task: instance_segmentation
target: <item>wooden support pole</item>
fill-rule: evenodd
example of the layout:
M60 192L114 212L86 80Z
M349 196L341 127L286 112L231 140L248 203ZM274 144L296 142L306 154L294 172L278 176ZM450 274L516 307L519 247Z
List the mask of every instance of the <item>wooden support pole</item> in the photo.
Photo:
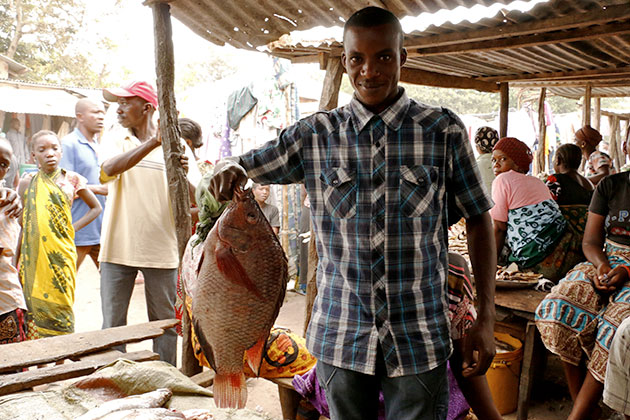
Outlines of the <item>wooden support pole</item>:
M337 107L338 101L339 89L344 71L341 60L341 57L329 57L326 61L326 72L322 92L320 99L319 106L319 110L331 110Z
M508 83L500 83L500 118L499 137L502 138L507 136L508 128L509 101L509 87Z
M158 96L160 108L160 116L159 127L161 135L172 209L176 228L176 232L180 261L191 233L190 204L188 183L185 172L180 163L180 157L184 152L180 139L174 89L174 57L170 11L170 5L159 2L151 3L154 21L155 53ZM184 335L182 347L182 372L188 376L198 373L202 370L194 357L190 337L190 321L187 310L183 310L182 328Z
M319 110L331 110L337 107L338 103L338 96L344 69L343 68L340 57L329 57L326 68L326 73L322 90L321 99L319 105ZM311 221L311 233L308 252L308 266L306 286L306 298L304 327L303 331L305 336L311 316L312 309L317 292L317 286L316 282L318 258L316 247L316 238Z
M591 125L591 97L592 87L590 84L585 87L585 94L583 102L583 119L582 124L583 126L587 125Z
M546 88L542 88L540 92L538 107L539 136L538 141L538 148L536 152L536 158L534 161L534 166L533 171L534 175L538 175L540 173L545 171L546 165L546 151L547 147L546 142L546 124L544 108L544 104L546 96Z
M602 98L599 97L595 98L594 115L594 119L593 128L594 128L598 131L600 131L601 123L601 99Z
M610 155L614 162L615 168L619 169L625 162L625 158L620 139L619 130L620 132L620 120L618 115L613 115L609 117L610 127L610 133L609 151Z

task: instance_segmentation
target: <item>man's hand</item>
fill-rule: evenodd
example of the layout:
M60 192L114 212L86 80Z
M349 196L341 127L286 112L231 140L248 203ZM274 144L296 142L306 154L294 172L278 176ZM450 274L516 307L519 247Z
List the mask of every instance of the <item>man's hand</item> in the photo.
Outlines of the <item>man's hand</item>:
M188 174L189 166L189 158L185 154L181 154L180 157L180 163L186 174L187 172Z
M9 188L3 187L0 190L0 208L4 208L3 209L6 215L10 217L17 218L22 214L22 208L21 201L18 196L17 192Z
M463 349L462 374L465 377L484 375L491 364L495 354L495 349L493 327L495 322L485 322L479 317L467 333L463 340L464 344Z
M208 188L211 194L219 201L228 201L232 199L234 189L237 186L243 187L247 182L248 178L245 169L235 162L234 161L226 160L227 161L220 162L216 165L214 174L211 179Z

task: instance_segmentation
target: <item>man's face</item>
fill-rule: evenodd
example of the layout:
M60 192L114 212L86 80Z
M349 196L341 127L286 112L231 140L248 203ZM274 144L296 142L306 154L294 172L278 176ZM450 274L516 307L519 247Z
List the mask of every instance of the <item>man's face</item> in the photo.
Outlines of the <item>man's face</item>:
M121 125L126 128L136 128L141 126L145 121L145 119L148 115L147 108L152 106L139 97L133 96L135 97L120 97L118 100L118 108L117 112L118 116L118 120Z
M400 75L400 69L406 60L406 52L400 43L400 35L393 25L385 24L372 27L349 27L346 31L344 39L344 50L342 54L342 61L358 99L362 103L373 112L379 113L393 103L398 93L398 83Z
M256 201L260 203L265 202L269 196L270 192L270 187L266 185L265 186L261 185L259 186L258 186L253 189L253 193Z
M105 112L104 108L102 103L92 103L87 105L83 111L77 114L77 119L81 125L85 127L89 133L95 134L100 132L103 128L103 124Z

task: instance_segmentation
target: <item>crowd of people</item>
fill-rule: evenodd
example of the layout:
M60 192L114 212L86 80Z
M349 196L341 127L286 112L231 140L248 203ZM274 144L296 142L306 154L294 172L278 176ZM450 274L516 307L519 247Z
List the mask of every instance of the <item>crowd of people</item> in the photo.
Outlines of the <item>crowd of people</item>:
M315 373L332 419L375 419L380 392L385 418L444 419L449 407L447 371L451 370L461 391L481 419L500 419L484 376L494 356L494 278L497 265L516 264L520 270L538 272L555 284L536 312L536 322L546 347L561 358L574 405L569 419L596 418L600 396L613 408L630 417L628 355L630 328L630 173L616 171L609 156L596 150L603 136L588 125L575 132L575 144L562 145L554 156L554 173L543 181L531 175L532 151L516 137L501 137L490 127L481 127L475 135L476 159L461 119L447 109L430 107L409 98L398 82L407 56L399 20L384 8L368 7L353 14L344 25L342 61L355 92L348 106L306 117L282 131L278 138L242 155L222 160L203 179L193 151L201 142L201 127L192 120L180 119L183 153L180 162L187 172L197 235L191 239L182 264L184 286L192 279L201 243L237 187L252 179L254 197L278 234L279 210L266 202L270 184L303 183L318 250L317 294L306 336L307 349L317 360ZM118 127L103 133L103 101L80 99L76 106L76 128L61 140L51 131L36 132L27 142L14 119L6 139L0 139L0 176L9 185L0 192L0 273L3 286L0 295L0 344L74 332L73 302L76 271L88 254L99 269L103 328L125 325L136 277L143 276L149 320L175 318L179 260L160 135L154 116L159 104L154 87L143 81L103 91L104 99L117 105ZM465 219L473 277L465 259L448 251L446 230L451 222ZM176 333L171 330L154 340L154 350L164 360L176 365ZM38 165L38 171L19 177L14 168L30 158Z

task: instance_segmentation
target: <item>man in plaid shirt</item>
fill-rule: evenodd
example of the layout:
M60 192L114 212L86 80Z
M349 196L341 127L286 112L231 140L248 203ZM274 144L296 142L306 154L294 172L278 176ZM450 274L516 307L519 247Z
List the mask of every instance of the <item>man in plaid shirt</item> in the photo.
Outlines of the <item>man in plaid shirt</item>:
M320 383L325 388L332 419L376 419L379 389L383 391L387 419L427 419L446 418L449 391L445 365L451 353L446 296L448 219L466 218L471 258L478 292L478 319L466 337L462 370L465 376L483 375L494 357L494 276L497 260L488 211L492 205L484 190L465 127L456 115L446 109L429 107L409 99L398 85L400 70L406 59L401 26L397 18L386 10L370 6L355 13L345 24L342 60L355 91L351 104L331 111L316 113L285 129L277 139L217 167L209 189L219 200L230 200L235 185L243 185L249 176L257 182L272 184L304 183L309 196L319 259L317 275L318 293L307 335L307 347L318 359L317 372Z

